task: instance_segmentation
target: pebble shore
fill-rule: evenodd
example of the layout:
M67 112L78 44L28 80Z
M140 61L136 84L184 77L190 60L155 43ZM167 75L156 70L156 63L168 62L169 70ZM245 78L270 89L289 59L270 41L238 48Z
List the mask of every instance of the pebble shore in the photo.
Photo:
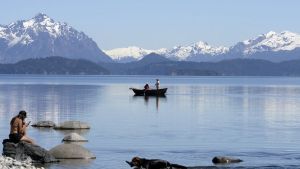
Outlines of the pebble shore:
M21 162L9 157L0 156L0 169L44 169L44 167L35 167L32 163L31 159L27 159L27 160Z

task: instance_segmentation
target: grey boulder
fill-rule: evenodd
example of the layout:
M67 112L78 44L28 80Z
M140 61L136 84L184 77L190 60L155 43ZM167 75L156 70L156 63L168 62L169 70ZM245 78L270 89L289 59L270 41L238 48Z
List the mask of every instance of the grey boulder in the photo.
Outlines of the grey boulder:
M61 123L55 127L54 128L54 129L61 130L69 130L84 129L90 129L90 126L86 123L78 121L66 121L62 123Z
M49 153L55 157L55 158L60 159L94 159L96 158L94 154L93 154L88 150L86 149L82 146L75 144L61 144L55 147L50 150L49 149Z
M40 121L32 125L32 127L46 127L49 128L57 126L56 125L54 122L50 121Z
M6 139L4 140L3 141L3 155L9 157L10 157L19 161L23 161L29 158L27 157L30 157L31 158L33 162L40 163L45 163L58 162L58 160L53 156L45 149L37 145L35 145L21 141L22 142L16 143L11 142L7 139Z
M70 133L68 134L64 137L62 141L69 142L87 142L88 140L80 135L76 133Z

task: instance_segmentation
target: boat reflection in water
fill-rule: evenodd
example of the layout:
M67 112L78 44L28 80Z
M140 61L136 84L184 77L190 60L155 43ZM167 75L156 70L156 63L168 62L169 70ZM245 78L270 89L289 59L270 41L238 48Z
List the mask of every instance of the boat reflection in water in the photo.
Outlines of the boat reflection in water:
M156 108L158 111L159 105L160 100L166 100L166 96L164 95L160 95L162 96L144 96L144 99L147 104L149 100L149 98L152 99L153 98L154 99L155 97L156 101Z
M145 104L148 105L150 101L155 99L155 103L157 111L159 109L159 105L161 101L166 101L167 98L166 95L156 96L148 96L134 95L134 97L133 95L134 99L142 98L143 96Z

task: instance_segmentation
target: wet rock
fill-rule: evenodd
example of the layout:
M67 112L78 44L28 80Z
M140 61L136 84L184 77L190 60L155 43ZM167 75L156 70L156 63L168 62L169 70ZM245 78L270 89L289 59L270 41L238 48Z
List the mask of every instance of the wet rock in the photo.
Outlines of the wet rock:
M68 134L64 137L62 141L69 142L87 142L88 140L80 135L76 133L71 133L69 134Z
M88 150L86 149L82 146L75 144L62 144L53 148L49 151L51 155L58 159L94 159L96 158L94 154L93 154Z
M69 130L84 129L90 129L90 126L86 123L78 121L67 121L65 122L64 122L60 124L55 127L54 128L54 129L61 130Z
M235 158L228 157L224 156L217 156L213 158L212 161L214 164L219 164L234 163L238 163L243 161L243 160Z
M19 161L23 161L29 159L27 158L31 158L33 162L40 163L45 163L58 162L58 160L54 157L45 149L37 145L35 145L21 141L21 142L14 144L16 143L11 142L7 139L3 140L3 155L10 157Z
M44 127L49 128L57 126L56 125L54 122L50 121L40 121L32 125L32 127Z

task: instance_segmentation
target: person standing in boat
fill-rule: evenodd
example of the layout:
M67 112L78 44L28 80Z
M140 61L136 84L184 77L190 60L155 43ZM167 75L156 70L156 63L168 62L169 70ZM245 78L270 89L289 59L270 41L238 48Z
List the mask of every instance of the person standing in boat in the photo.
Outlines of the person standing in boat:
M22 110L23 111L20 111L18 115L12 118L10 122L10 131L9 138L12 142L17 143L20 141L24 141L29 143L34 144L34 142L31 138L27 137L26 132L27 127L29 126L30 122L28 123L25 122L25 117L26 119L27 115L26 111Z
M159 89L159 85L160 85L159 79L156 79L156 81L155 85L157 90Z

